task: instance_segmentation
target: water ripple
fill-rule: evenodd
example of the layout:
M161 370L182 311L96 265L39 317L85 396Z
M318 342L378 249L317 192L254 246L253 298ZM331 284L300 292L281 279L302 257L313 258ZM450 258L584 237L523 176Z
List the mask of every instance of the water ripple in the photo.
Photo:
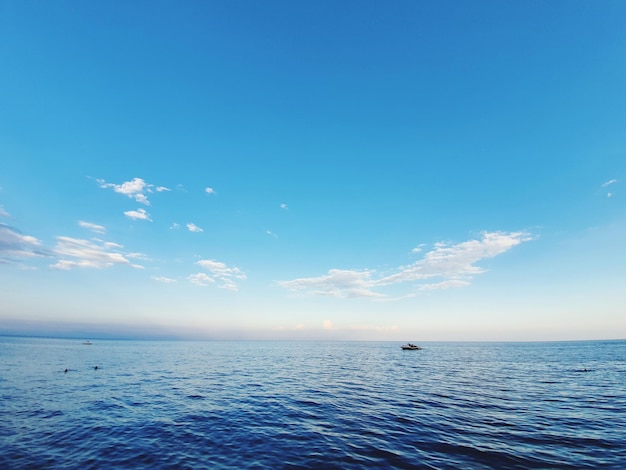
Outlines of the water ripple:
M396 343L315 343L259 342L237 343L98 342L87 349L73 341L0 338L0 425L0 468L194 468L314 468L501 469L541 469L623 468L626 458L626 431L625 342L543 343L430 343L422 351L402 352Z

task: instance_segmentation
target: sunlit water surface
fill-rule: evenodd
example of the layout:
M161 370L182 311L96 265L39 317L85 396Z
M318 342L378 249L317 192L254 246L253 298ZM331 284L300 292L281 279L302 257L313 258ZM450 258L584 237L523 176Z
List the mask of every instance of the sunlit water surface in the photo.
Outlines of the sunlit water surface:
M402 351L396 342L192 342L94 341L89 347L76 340L41 339L0 337L0 468L177 468L416 468L439 469L626 468L626 341L537 343L424 343L422 351Z

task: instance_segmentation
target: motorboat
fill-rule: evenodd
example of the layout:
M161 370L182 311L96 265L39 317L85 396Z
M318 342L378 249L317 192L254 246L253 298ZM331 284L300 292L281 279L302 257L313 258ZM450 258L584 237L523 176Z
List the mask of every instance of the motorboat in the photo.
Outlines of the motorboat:
M86 345L92 345L92 342L88 340L86 340L81 344Z
M401 346L402 350L420 350L423 349L419 346L412 343L408 343Z

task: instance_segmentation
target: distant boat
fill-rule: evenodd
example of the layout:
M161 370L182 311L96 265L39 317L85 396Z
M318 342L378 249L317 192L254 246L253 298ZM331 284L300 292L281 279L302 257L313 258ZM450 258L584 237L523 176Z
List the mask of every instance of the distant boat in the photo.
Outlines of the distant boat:
M86 340L81 344L86 345L92 345L92 342L88 340Z
M422 349L420 346L410 343L408 343L401 346L402 350L420 350Z

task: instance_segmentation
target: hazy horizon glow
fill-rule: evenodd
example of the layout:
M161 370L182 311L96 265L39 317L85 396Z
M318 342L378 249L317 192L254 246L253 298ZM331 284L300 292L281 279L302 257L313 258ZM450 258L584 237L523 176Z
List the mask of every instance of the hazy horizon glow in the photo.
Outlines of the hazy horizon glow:
M490 2L383 3L289 2L176 2L88 3L71 1L58 3L8 2L0 9L0 55L5 71L0 81L0 334L77 334L98 337L379 340L549 340L626 338L626 209L623 188L626 166L626 36L626 6L623 2L530 4Z

